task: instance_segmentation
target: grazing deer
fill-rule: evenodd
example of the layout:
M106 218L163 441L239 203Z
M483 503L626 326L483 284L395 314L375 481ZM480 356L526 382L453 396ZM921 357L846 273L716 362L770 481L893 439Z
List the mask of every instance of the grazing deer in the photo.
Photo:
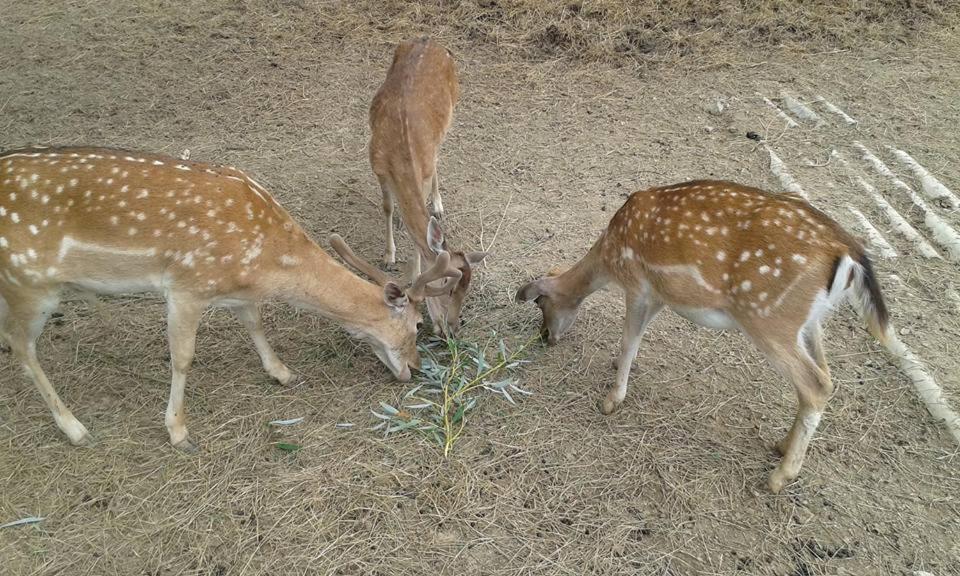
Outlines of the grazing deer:
M60 428L75 445L89 443L90 435L59 398L39 364L35 345L47 318L57 307L64 287L95 293L157 292L166 296L172 381L165 420L172 445L189 452L196 449L185 426L184 393L186 374L193 358L196 334L202 311L211 304L230 308L250 333L266 372L285 384L294 378L288 368L279 360L265 338L257 303L266 299L279 299L338 321L350 334L369 342L378 358L402 381L410 378L410 367L420 368L415 338L421 318L416 304L437 291L426 284L448 277L458 280L459 272L449 270L449 255L440 252L430 269L405 290L381 273L370 274L381 286L360 279L324 252L262 186L239 170L160 156L98 148L33 149L6 152L0 160L0 332L37 386ZM333 245L364 269L339 237L333 236Z
M397 202L402 219L416 246L414 270L419 270L421 256L431 264L442 251L450 253L451 267L461 272L459 283L440 297L427 299L428 312L438 333L455 334L460 326L462 309L471 278L471 268L484 259L486 253L457 251L449 248L437 219L443 212L437 169L439 148L450 125L459 90L454 61L448 50L427 38L404 41L398 45L386 79L375 95L370 110L371 138L369 148L371 166L378 179L382 194L386 234L385 263L394 264L396 257L393 224L393 204ZM428 213L426 205L429 196L433 214Z
M629 373L646 326L666 306L699 325L720 329L738 329L745 333L783 375L793 382L799 401L799 411L788 435L775 446L784 457L768 481L774 494L798 475L808 446L833 388L823 349L821 322L833 306L848 297L862 311L871 333L883 342L888 332L888 314L870 263L860 243L826 215L793 194L775 194L723 181L694 181L634 193L617 212L587 255L565 272L540 278L521 287L516 296L519 301L535 300L542 312L541 334L551 345L569 329L584 298L613 281L625 291L626 313L616 383L600 404L603 414L616 412L625 397Z

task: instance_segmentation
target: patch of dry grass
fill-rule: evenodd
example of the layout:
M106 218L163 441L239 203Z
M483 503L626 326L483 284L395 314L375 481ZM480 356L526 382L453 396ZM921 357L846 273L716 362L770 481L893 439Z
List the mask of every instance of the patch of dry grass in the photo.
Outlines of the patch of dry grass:
M797 2L786 0L669 0L657 2L634 2L627 0L487 0L407 2L402 0L362 0L328 5L321 8L323 23L341 38L383 38L386 42L414 34L431 34L455 45L467 42L490 44L510 54L539 59L559 56L622 65L676 62L684 57L705 58L733 48L756 47L779 47L808 52L843 49L869 50L887 44L911 43L933 27L956 27L959 14L946 0L853 0Z

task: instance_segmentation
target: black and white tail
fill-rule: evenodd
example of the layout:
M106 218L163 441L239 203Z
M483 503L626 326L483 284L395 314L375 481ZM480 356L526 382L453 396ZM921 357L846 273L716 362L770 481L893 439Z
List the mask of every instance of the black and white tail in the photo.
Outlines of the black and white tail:
M884 301L876 275L869 257L863 252L838 257L834 267L835 275L831 284L835 282L843 282L845 286L849 288L848 296L851 303L857 310L865 322L870 333L882 344L886 345L888 336L889 322L889 314ZM844 266L845 262L852 265Z

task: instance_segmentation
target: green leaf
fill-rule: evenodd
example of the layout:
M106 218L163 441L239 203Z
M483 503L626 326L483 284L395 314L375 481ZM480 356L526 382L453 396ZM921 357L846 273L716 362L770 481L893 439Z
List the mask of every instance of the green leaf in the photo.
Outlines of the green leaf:
M451 420L451 422L455 424L459 423L462 419L464 414L469 408L468 404L461 404L454 414Z
M417 426L422 422L418 419L412 419L408 421L388 427L385 433L388 434L405 430Z
M298 452L302 448L300 445L287 443L277 443L275 445L277 449L290 453Z
M394 416L398 414L399 410L386 403L382 401L380 403L381 408L389 415Z

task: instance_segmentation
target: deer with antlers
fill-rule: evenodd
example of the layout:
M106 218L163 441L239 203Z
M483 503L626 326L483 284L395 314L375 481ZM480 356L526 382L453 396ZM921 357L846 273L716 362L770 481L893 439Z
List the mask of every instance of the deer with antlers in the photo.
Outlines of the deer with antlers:
M402 42L398 45L385 80L376 93L370 108L369 119L372 133L369 148L370 163L381 188L386 237L385 263L394 264L396 257L393 223L393 210L395 201L403 221L415 245L414 271L419 270L421 256L431 265L441 253L449 253L451 268L460 272L459 281L441 296L427 299L428 311L437 333L455 335L460 326L462 309L472 276L472 267L487 257L485 252L464 252L450 248L438 220L443 212L437 168L439 148L450 125L459 90L456 69L451 52L426 37ZM432 215L426 208L429 199Z
M184 393L186 374L194 356L196 334L202 311L210 305L229 307L249 332L267 373L285 384L293 378L290 370L279 360L265 338L257 303L272 298L314 311L339 323L353 336L368 341L377 356L399 380L409 380L411 368L420 368L415 336L421 319L417 303L444 290L429 285L445 279L459 281L460 271L449 269L450 255L438 252L431 267L406 289L355 257L339 236L330 237L335 249L379 283L379 287L351 273L322 250L260 184L239 170L153 155L99 148L37 149L13 150L0 156L0 332L43 396L58 426L75 445L91 441L87 430L61 401L39 364L35 343L49 315L56 309L64 288L96 293L154 292L166 296L172 376L171 391L165 419L172 445L186 451L196 450L185 425Z
M831 219L796 195L772 193L723 181L697 181L635 192L612 218L608 226L584 258L563 273L542 277L519 288L518 301L536 301L542 313L541 335L552 345L572 326L581 303L588 295L612 282L625 291L626 315L615 385L599 405L605 415L617 410L625 398L629 374L645 328L665 306L703 327L742 330L796 389L800 409L788 433L776 446L783 458L769 479L769 487L775 494L799 474L809 443L833 388L822 342L821 322L833 307L848 298L862 314L872 335L884 342L888 333L888 313L870 262L861 244Z

